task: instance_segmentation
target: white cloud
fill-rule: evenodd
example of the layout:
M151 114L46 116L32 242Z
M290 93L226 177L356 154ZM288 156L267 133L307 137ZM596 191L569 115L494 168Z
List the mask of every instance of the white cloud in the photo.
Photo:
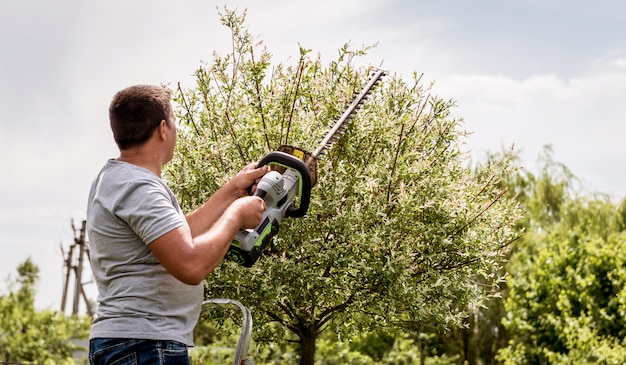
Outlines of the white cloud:
M611 65L621 69L626 69L626 58L620 58L618 59L612 60L610 63Z
M553 75L538 75L519 80L502 75L453 75L437 80L436 88L440 95L455 99L458 103L457 115L463 116L465 128L475 133L468 139L468 146L476 152L487 150L492 151L515 144L530 166L545 144L552 144L555 152L555 158L570 168L574 174L582 177L593 176L593 181L586 180L590 189L614 194L618 197L626 196L622 172L614 166L622 162L626 152L622 139L626 132L626 111L619 106L626 97L626 71L621 72L607 71L566 79Z

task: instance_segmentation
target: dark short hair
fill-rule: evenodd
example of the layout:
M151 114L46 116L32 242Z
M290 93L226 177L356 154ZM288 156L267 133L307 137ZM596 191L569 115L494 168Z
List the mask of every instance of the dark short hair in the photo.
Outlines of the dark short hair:
M109 119L115 142L121 150L142 145L149 139L162 120L166 121L168 126L170 122L171 106L171 91L161 86L145 85L134 85L126 88L116 93L111 102L109 109Z

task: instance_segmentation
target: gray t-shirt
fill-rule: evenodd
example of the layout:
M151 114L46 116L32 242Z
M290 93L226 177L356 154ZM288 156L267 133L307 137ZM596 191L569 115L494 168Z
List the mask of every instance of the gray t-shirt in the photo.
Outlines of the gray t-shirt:
M90 338L130 338L177 341L193 346L193 330L199 317L203 295L203 285L187 285L176 279L161 265L147 245L164 234L187 223L176 198L164 182L151 171L135 165L110 159L100 172L90 190L87 213L87 227L92 269L98 288L98 307L92 326Z

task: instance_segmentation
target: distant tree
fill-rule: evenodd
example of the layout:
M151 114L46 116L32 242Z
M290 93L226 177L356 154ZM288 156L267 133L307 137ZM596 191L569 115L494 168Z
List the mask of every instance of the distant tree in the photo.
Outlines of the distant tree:
M573 189L574 177L563 165L554 163L547 148L542 171L538 176L529 175L525 185L528 211L526 217L527 233L512 257L509 268L508 293L505 305L507 313L504 323L511 339L509 346L501 351L499 358L505 364L538 363L545 364L621 364L626 357L626 348L622 340L626 335L626 322L623 317L626 312L626 236L622 228L622 214L618 206L603 195L577 195Z
M625 231L626 229L626 197L621 203L619 207L618 212L617 229L620 231Z
M78 339L86 339L89 331L89 318L67 317L59 313L48 310L39 311L35 309L34 301L39 273L39 269L29 258L17 267L18 276L15 280L9 283L10 293L0 297L0 359L0 363L25 362L63 364L74 364L78 362L74 357L75 351L84 350L71 341Z
M479 305L485 295L484 284L496 282L501 260L517 233L512 228L520 213L517 204L498 188L498 182L513 172L506 159L483 165L475 176L464 164L466 156L458 148L465 136L451 110L455 103L429 95L429 88L422 86L417 76L409 85L391 74L376 90L344 134L318 164L318 180L306 218L284 220L272 246L253 268L246 269L228 261L207 278L208 296L237 298L250 308L255 318L255 340L260 341L296 340L300 347L300 364L313 364L317 338L323 331L332 331L339 339L379 327L390 331L416 328L440 330L462 325L470 305ZM213 62L196 70L196 88L179 90L177 101L182 108L178 150L165 175L186 210L197 205L248 162L256 160L285 143L312 150L321 139L329 124L339 116L354 92L362 88L370 68L354 66L357 58L369 49L353 50L347 45L339 50L338 59L325 66L301 46L299 60L294 67L281 64L270 68L270 55L243 25L245 16L228 11L221 18L233 33L233 53L223 57L215 55Z

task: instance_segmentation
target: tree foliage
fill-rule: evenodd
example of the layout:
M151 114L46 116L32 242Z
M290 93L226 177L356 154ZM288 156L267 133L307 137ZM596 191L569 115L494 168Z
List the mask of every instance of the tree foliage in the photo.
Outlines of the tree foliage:
M620 364L626 356L626 347L622 339L626 336L624 314L626 310L626 239L619 207L606 197L599 195L576 195L573 189L574 177L565 167L553 161L547 148L540 175L529 174L523 179L528 208L527 223L528 231L511 260L510 269L509 294L505 304L507 312L505 324L512 339L509 346L500 353L500 359L506 364L533 363L568 364Z
M313 364L316 337L328 329L342 338L366 330L411 328L441 330L461 325L471 306L479 306L485 295L484 289L496 281L501 259L518 233L512 228L520 213L517 205L497 183L513 171L506 158L480 167L475 175L464 164L466 156L458 148L465 135L452 111L455 103L432 96L416 74L410 84L391 74L376 90L344 134L318 164L318 179L307 216L301 219L284 219L278 236L262 258L249 270L227 261L207 279L207 296L237 298L250 308L255 318L255 337L257 341L295 340L300 344L301 364ZM192 209L248 163L287 143L312 151L330 126L365 82L371 67L355 65L368 48L353 50L348 44L340 49L337 59L325 65L301 46L297 65L270 65L271 56L244 26L245 16L227 10L221 14L223 23L233 31L233 52L223 57L215 54L212 62L196 69L196 87L188 89L179 88L177 96L182 124L176 155L164 175L177 194L184 209Z
M90 322L88 318L71 317L67 318L61 314L50 310L39 311L35 309L34 300L39 272L39 268L29 258L17 267L18 275L14 282L10 283L11 290L8 295L0 296L0 321L2 325L0 329L0 362L8 363L21 362L64 364L76 364L75 352L83 349L71 341L78 339L86 339L88 334Z

